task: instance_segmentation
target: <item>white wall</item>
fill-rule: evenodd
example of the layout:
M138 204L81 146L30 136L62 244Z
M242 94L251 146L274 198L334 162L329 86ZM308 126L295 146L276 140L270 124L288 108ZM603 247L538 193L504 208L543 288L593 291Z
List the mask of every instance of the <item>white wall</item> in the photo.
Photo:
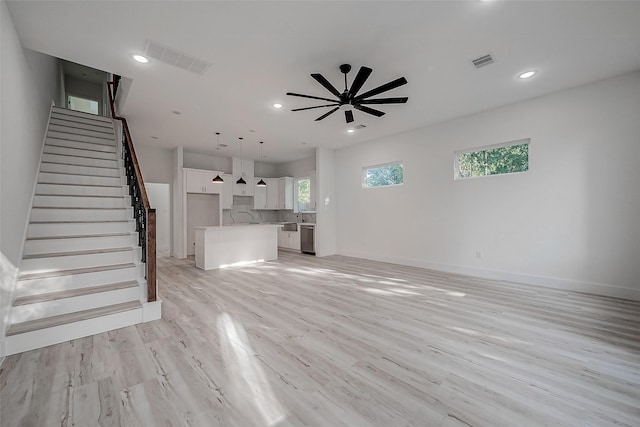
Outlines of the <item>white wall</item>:
M517 104L341 150L336 155L338 203L337 246L341 254L540 285L636 299L640 299L640 173L640 71ZM453 157L456 150L516 140L530 137L530 170L526 173L453 181ZM404 162L405 184L398 187L363 189L361 185L361 167L399 160Z
M5 2L1 0L0 5L0 50L2 57L0 64L0 238L0 247L2 262L2 275L0 309L0 358L3 358L3 347L8 309L12 301L15 284L12 274L4 273L14 271L21 258L21 252L44 136L51 104L56 90L48 85L59 80L57 59L23 50Z
M309 176L310 172L316 171L316 160L314 155L310 157L290 162L284 163L279 164L277 170L278 176L282 177L286 176L297 177L302 177Z
M326 256L336 254L336 245L337 215L336 196L335 169L336 160L335 151L318 147L316 151L316 170L317 206L316 210L315 249L317 256Z
M158 148L152 147L135 145L136 154L143 178L145 182L166 183L171 184L173 179L173 151L169 149Z
M184 168L190 168L207 170L220 171L231 174L232 172L232 159L227 157L222 157L203 154L189 152L185 151L184 154Z
M154 183L146 182L145 186L151 207L156 209L156 253L160 256L170 256L171 240L171 192L170 190L171 184L163 183Z

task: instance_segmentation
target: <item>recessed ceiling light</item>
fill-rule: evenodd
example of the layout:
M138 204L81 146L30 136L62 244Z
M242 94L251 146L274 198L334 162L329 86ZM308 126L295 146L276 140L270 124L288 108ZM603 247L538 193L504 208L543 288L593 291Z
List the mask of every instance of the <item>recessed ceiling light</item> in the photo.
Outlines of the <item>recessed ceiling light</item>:
M518 77L520 79L527 79L535 75L537 71L533 70L528 70L530 71L526 71L519 74Z
M347 129L347 133L354 133L355 131L355 129L351 128L349 129Z
M278 109L282 108L283 105L279 103L274 103L273 106L274 108Z
M146 57L138 54L137 54L132 55L132 56L134 60L140 63L148 63L149 61Z

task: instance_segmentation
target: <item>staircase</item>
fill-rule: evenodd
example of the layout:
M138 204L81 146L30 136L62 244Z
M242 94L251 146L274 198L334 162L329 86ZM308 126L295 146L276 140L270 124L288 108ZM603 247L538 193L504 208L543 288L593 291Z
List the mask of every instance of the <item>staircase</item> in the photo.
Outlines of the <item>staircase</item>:
M11 307L6 342L6 353L12 354L160 318L160 302L146 303L145 265L140 262L141 254L128 189L112 120L108 118L54 107L51 114L34 197L14 303Z

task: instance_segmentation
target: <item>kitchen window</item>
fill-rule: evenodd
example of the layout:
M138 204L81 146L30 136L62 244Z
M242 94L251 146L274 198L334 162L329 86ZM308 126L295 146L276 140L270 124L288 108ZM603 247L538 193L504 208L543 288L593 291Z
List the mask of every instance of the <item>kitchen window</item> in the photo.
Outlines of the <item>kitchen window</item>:
M478 149L459 151L455 153L454 166L454 179L463 179L493 175L526 172L529 168L529 147L530 139L525 139L496 145L486 146Z
M297 207L296 212L308 212L313 210L311 204L311 181L309 177L302 177L294 180L295 199L297 202Z
M363 170L363 188L372 188L388 186L403 185L403 164L400 162L395 162L393 163L364 167Z

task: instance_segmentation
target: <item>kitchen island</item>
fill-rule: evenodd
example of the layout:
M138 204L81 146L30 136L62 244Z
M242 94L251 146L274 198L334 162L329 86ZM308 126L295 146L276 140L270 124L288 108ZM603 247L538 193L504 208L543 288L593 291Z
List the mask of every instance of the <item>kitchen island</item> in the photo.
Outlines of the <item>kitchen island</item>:
M195 227L195 255L196 267L206 270L221 268L237 265L274 260L278 259L278 229L283 226L279 224L233 224L235 225L219 226Z

